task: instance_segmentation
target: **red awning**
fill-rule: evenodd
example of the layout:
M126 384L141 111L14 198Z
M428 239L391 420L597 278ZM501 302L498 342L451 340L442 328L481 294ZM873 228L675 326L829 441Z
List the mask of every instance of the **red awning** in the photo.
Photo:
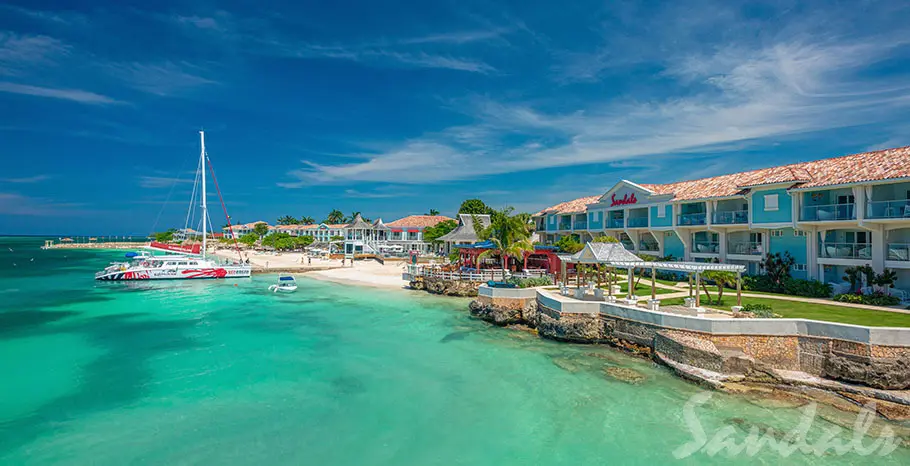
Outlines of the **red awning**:
M408 229L407 231L410 233L415 233L419 232L419 229Z
M399 233L403 231L402 229L394 229L394 228L390 231Z

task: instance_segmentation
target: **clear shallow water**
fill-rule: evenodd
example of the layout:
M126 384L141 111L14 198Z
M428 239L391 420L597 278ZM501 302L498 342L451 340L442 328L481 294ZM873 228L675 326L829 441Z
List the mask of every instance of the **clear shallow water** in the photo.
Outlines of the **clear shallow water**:
M265 290L275 277L258 276L248 280L141 284L93 282L92 273L123 252L63 250L39 251L42 240L0 237L0 464L389 464L659 464L673 461L671 451L693 439L682 420L683 404L701 390L668 374L664 369L606 348L553 343L524 333L493 328L468 316L465 301L435 298L425 294L347 287L301 278L298 293L277 296ZM741 418L787 431L797 425L798 410L762 407L739 397L717 394L697 413L709 435ZM736 462L766 464L910 463L907 450L899 449L886 458L792 456L784 460L772 453L736 457ZM629 368L644 379L635 385L608 376L605 368ZM698 453L684 463L726 464L730 457ZM819 418L819 427L832 427ZM740 441L746 434L737 426Z

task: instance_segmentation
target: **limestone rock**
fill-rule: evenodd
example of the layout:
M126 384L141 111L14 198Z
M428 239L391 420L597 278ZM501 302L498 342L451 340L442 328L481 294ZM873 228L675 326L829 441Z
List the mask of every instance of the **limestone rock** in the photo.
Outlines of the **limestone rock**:
M906 356L892 359L876 358L844 354L833 351L825 358L824 369L824 376L833 379L863 384L874 388L894 390L901 390L910 388L910 357Z
M624 382L632 384L639 384L646 380L646 377L642 374L632 369L623 367L609 366L604 368L603 372L612 378Z

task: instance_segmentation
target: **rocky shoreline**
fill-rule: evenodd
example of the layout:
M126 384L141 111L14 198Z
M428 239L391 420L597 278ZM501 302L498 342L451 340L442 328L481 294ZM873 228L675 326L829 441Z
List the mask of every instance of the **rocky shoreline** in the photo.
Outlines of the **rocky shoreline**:
M905 354L892 358L863 357L829 348L821 362L821 375L811 375L783 363L777 364L773 356L768 360L752 357L733 345L724 346L695 333L662 328L620 319L609 319L597 313L562 313L548 308L529 293L524 297L494 297L481 295L469 304L470 313L475 317L501 327L530 329L541 337L565 342L609 345L631 354L650 359L668 368L676 375L706 387L732 393L743 393L763 395L774 393L809 401L818 401L848 412L858 412L861 407L873 400L877 414L891 421L910 421L910 358ZM770 341L770 345L791 343Z

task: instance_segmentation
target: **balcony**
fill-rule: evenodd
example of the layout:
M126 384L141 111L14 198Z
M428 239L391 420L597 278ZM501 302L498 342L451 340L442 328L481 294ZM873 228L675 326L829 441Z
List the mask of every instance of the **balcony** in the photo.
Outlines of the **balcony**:
M823 258L842 259L857 259L866 260L871 259L871 244L865 243L824 243L819 252L819 256Z
M873 201L868 203L867 208L867 218L874 219L906 219L910 220L910 200L904 200L882 201Z
M622 240L620 243L624 246L623 247L629 251L634 251L634 245L635 244L630 241L626 240Z
M832 221L855 220L855 203L847 203L845 204L837 204L813 206L802 207L800 221Z
M572 230L571 223L567 222L560 222L558 226L558 230Z
M624 228L624 219L622 218L610 218L608 224L608 228Z
M887 260L892 261L897 261L910 262L910 243L888 243L888 249Z
M659 253L659 246L657 242L649 241L640 241L639 250L644 253Z
M729 241L727 247L727 254L744 255L763 255L763 247L762 242L746 241Z
M719 252L719 242L713 241L693 241L693 246L692 253L711 254L715 254Z
M628 219L628 228L644 228L648 227L648 217L635 217Z
M574 225L574 229L579 230L586 230L587 228L587 221L576 221Z
M712 220L714 224L724 225L733 224L747 224L749 215L747 210L742 210L738 211L720 211L714 212Z
M705 225L707 215L703 212L699 213L682 214L678 215L678 226L690 226Z

